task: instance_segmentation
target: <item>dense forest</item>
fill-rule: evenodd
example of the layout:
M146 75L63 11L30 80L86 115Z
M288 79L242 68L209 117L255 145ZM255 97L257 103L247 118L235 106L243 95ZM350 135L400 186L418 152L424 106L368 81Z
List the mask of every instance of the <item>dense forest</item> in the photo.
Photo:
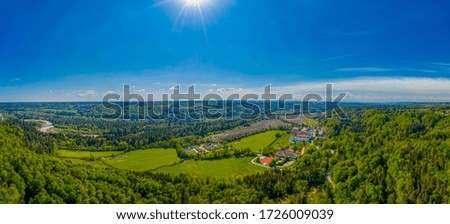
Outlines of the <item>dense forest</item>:
M12 118L0 123L0 203L7 203L450 203L450 120L448 106L434 106L395 106L371 108L367 107L348 108L346 112L349 118L344 120L336 118L320 121L327 134L327 138L319 140L308 146L307 154L301 157L290 168L268 170L257 174L238 176L226 179L212 178L201 179L193 177L188 174L172 175L153 172L135 172L77 164L56 157L51 154L67 140L76 139L68 135L45 134L37 132L33 124L21 122L20 119ZM133 146L138 139L129 138L128 147ZM196 131L192 130L188 136L195 136ZM179 144L178 140L168 139L175 144ZM176 131L172 137L180 139ZM179 126L174 124L174 129L178 130ZM148 135L147 130L140 130ZM124 140L130 135L123 135ZM204 135L197 135L199 139Z
M51 153L52 149L51 145L55 144L61 149L93 151L120 151L159 147L166 148L176 148L178 144L197 144L203 137L235 128L245 126L254 121L235 119L191 120L169 118L160 120L148 119L120 119L110 120L101 118L105 109L101 104L95 103L30 103L14 104L0 104L0 108L13 115L9 118L9 122L25 129L24 133L30 148L40 153L45 152ZM29 119L51 120L58 128L56 133L42 134L36 130L38 124L23 121ZM132 105L131 115L137 115L138 105Z
M133 172L110 169L102 169L81 165L77 165L43 154L38 154L27 149L23 140L24 134L16 127L0 124L0 164L1 176L0 203L7 203L274 203L283 200L300 203L307 202L331 202L327 193L319 188L310 187L313 183L308 182L307 177L295 172L282 173L278 171L268 172L251 176L239 177L229 180L199 179L184 175L171 176L166 174L156 174L149 172ZM326 197L316 191L325 192ZM310 196L303 195L309 192ZM305 201L309 198L314 201Z
M322 150L331 149L335 152L329 160L329 165L332 176L336 183L333 200L338 203L450 203L450 118L447 111L438 107L428 109L424 108L408 109L393 108L367 110L363 109L348 111L352 118L346 121L338 120L327 121L326 126L331 138L323 142Z

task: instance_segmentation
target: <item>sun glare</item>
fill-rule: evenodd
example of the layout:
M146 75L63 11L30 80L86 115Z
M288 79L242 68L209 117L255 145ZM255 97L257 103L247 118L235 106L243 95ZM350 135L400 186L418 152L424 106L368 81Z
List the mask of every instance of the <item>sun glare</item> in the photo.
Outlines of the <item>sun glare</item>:
M193 6L197 7L205 4L205 2L206 4L208 0L183 0L185 5L188 6Z
M153 6L159 6L172 3L178 3L172 5L178 5L179 10L175 18L174 24L181 24L182 27L188 20L195 22L192 22L200 24L203 29L206 41L208 42L208 38L205 21L207 17L208 11L210 11L212 6L217 6L218 1L214 0L155 0L157 1Z

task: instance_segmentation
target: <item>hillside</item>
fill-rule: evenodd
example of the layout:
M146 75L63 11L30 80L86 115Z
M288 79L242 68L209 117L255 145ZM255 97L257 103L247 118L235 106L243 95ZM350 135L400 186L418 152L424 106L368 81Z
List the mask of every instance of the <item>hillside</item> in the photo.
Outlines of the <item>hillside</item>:
M59 151L57 139L61 137L57 134L39 133L34 126L17 122L0 124L0 203L257 203L446 203L450 202L450 122L447 106L423 107L355 108L346 110L350 118L346 120L337 119L321 120L321 126L325 128L327 137L307 145L307 153L299 158L293 165L282 170L258 170L248 163L247 158L211 159L206 161L187 160L180 164L174 163L179 161L173 151L162 149L151 151L127 151L128 164L122 162L121 152L97 152L100 156L90 156L94 152ZM110 166L101 163L102 156L111 156ZM165 157L159 163L150 163L158 154ZM172 139L174 146L187 139ZM152 171L141 171L160 166L165 167ZM58 156L69 155L69 159Z

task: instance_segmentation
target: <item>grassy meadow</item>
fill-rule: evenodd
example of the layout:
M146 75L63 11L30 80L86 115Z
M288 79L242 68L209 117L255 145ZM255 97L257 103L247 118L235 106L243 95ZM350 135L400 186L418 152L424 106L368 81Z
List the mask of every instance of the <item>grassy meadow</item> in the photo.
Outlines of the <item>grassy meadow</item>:
M123 152L125 151L97 151L99 152L91 151L81 151L63 150L59 150L57 153L59 157L68 158L87 159L94 158L94 159L110 157L117 156L125 153Z
M171 165L180 161L174 149L149 149L147 150L140 150L129 152L125 154L104 160L104 162L111 166L116 168L126 170L141 171L152 170L164 166Z
M284 134L285 132L277 130L270 130L272 131L268 131L250 136L241 139L237 141L231 143L231 147L238 149L244 149L248 148L255 152L260 152L271 144L276 140L276 134Z
M234 177L240 175L246 175L253 174L258 172L262 172L266 169L251 164L251 160L254 158L247 157L243 158L233 158L220 160L208 161L196 161L192 160L184 161L183 163L155 170L155 172L174 174L174 175L178 174L183 173L196 177L203 178L216 178L218 179Z

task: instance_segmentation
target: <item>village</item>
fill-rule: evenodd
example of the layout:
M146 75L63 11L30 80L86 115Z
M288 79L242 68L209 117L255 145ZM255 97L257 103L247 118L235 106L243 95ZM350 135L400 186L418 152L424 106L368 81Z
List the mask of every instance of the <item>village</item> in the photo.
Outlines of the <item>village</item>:
M184 147L183 150L187 153L199 153L203 154L208 153L211 151L213 151L222 148L222 144L218 143L204 143L197 146L195 146L193 145L189 147Z
M269 168L284 167L292 165L298 157L306 154L308 148L304 147L299 151L297 152L290 147L288 147L278 151L274 156L266 156L259 154L257 158L253 159L252 162L255 165L261 166ZM310 143L317 139L324 137L324 130L320 127L315 127L305 127L301 129L297 127L293 128L290 133L291 134L290 141L292 144L303 142Z
M301 128L295 127L289 132L289 146L281 149L275 152L262 154L262 150L251 162L254 165L267 168L286 167L292 165L299 157L304 155L308 150L306 146L299 150L294 150L297 148L293 146L303 143L313 143L317 139L324 138L324 132L322 128L318 127L311 126L309 127L303 127ZM186 153L195 154L206 154L211 153L215 151L223 149L223 145L219 143L204 143L197 146L193 145L182 148Z

